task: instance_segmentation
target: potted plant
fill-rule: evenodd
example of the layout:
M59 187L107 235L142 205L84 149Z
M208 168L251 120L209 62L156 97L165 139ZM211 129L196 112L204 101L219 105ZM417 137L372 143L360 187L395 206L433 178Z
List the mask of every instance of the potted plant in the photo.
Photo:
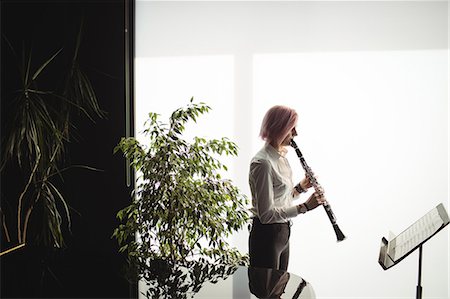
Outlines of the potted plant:
M186 122L196 121L199 116L209 111L210 107L203 103L194 103L192 98L187 106L175 110L171 115L168 124L161 122L157 113L150 113L146 122L144 132L149 144L144 145L134 138L122 138L114 152L121 151L126 159L129 159L137 174L137 183L133 193L131 204L118 212L119 225L113 234L120 246L120 251L127 253L130 265L137 270L138 277L144 277L149 273L149 269L162 268L173 269L179 266L190 267L193 263L235 265L248 263L248 258L227 243L226 237L243 227L248 220L246 209L247 199L230 180L222 178L220 172L226 171L227 167L219 160L220 155L237 155L237 145L226 138L209 140L199 137L195 137L189 141L183 138Z
M32 50L27 51L24 46L20 55L5 37L4 41L9 45L10 54L17 64L19 75L16 81L18 89L8 94L12 99L7 107L6 133L2 143L2 154L1 169L2 175L7 175L7 171L18 170L17 177L22 178L22 184L16 198L2 198L2 206L0 210L3 238L12 245L30 243L46 248L62 248L64 244L63 224L70 230L71 219L68 204L61 189L63 172L74 167L93 169L89 167L68 165L65 159L67 142L72 141L75 127L73 120L81 113L93 121L95 117L105 118L105 112L101 110L91 82L79 64L79 52L82 34L82 21L73 46L54 50L43 63L36 65ZM32 221L34 225L30 228Z

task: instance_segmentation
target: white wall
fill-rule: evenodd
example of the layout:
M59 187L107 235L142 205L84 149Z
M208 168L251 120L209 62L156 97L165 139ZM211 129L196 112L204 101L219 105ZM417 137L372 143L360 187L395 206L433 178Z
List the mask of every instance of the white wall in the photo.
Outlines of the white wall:
M197 125L192 127L191 134L213 137L228 136L240 145L240 153L237 158L225 160L231 169L229 175L245 194L250 194L247 182L249 160L262 144L258 137L258 130L263 114L271 105L284 104L294 107L300 113L298 142L308 162L319 177L347 240L337 244L330 224L323 210L319 209L295 219L291 237L291 259L289 270L311 282L319 298L414 298L417 281L417 252L385 272L377 263L381 237L391 230L397 234L442 201L449 208L448 183L448 17L449 13L448 2L413 1L371 2L295 2L201 2L137 1L136 8L136 124L139 129L148 111L160 112L165 118L174 109L186 104L190 97L207 102L214 110ZM450 230L447 228L426 243L424 251L422 284L424 298L450 298L449 253ZM298 181L304 174L292 150L288 158ZM246 252L248 232L243 231L232 241Z

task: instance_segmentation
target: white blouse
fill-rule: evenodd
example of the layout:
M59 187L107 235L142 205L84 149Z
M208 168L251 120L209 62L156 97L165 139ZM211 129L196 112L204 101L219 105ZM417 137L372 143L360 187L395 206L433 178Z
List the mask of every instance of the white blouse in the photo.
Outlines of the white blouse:
M287 159L285 157L286 152L280 153L267 142L262 149L251 160L249 176L249 181L252 197L252 207L250 210L263 224L274 223L284 223L289 221L289 219L298 215L297 207L292 203L294 198L294 188L292 180L292 171Z

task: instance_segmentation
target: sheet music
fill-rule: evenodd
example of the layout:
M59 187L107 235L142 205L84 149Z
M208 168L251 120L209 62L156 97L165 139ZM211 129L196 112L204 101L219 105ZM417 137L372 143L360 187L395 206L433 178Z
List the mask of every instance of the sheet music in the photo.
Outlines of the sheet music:
M441 217L439 213L437 207L428 213L413 224L400 234L394 239L395 241L389 249L388 254L394 262L396 261L437 232L440 227L444 224L444 220Z

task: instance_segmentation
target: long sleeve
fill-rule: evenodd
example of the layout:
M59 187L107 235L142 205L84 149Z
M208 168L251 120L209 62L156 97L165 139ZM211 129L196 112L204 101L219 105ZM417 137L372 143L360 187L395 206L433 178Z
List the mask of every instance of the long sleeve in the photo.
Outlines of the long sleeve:
M273 181L279 177L275 172L272 165L268 160L260 159L253 161L250 166L250 186L252 194L252 201L255 212L262 224L271 223L289 222L289 219L298 215L297 208L291 205L292 199L292 192L289 186L290 184L286 184L284 180Z

